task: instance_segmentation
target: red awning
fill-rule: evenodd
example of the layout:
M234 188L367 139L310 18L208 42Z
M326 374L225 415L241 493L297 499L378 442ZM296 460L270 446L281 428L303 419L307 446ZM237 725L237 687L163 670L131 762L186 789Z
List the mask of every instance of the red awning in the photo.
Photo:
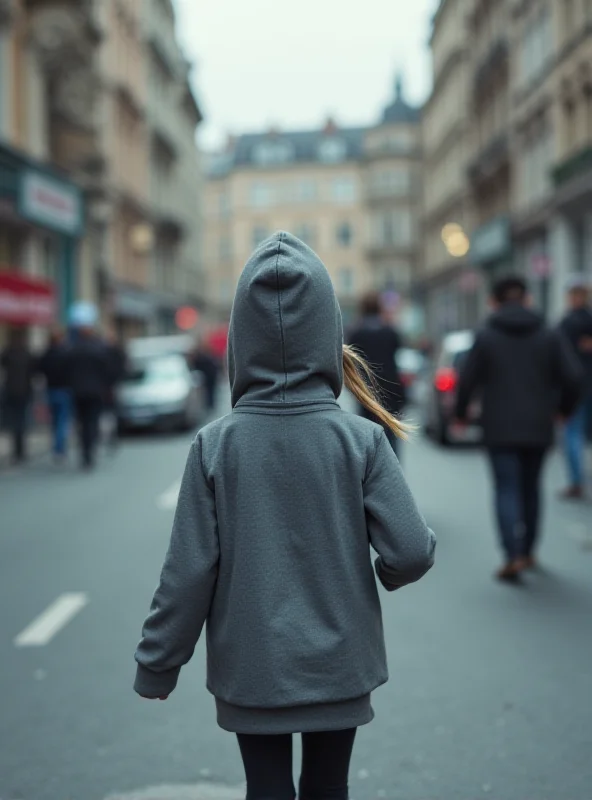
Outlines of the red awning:
M21 273L0 271L0 322L18 325L50 325L54 322L56 314L56 302L54 286L50 283Z

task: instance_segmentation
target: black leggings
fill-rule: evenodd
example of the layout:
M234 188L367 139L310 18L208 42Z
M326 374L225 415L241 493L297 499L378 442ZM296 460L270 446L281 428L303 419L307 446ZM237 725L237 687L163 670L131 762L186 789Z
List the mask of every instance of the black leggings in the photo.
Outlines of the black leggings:
M340 731L317 733L306 733L302 735L303 756L298 800L348 800L348 776L356 729ZM292 735L249 735L239 734L238 739L247 778L247 800L294 800L296 794L293 778L292 752L293 742Z

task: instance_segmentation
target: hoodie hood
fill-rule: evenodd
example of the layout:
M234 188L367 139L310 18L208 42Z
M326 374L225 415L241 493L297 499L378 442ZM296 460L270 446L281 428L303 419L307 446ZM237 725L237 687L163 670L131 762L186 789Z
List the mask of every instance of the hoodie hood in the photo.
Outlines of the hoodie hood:
M499 310L492 314L489 320L489 325L494 328L512 336L523 336L528 335L541 328L544 323L543 317L537 312L518 304L509 304L501 307Z
M255 251L245 266L239 281L231 315L228 354L233 407L239 403L293 403L335 400L341 393L343 381L343 329L340 309L329 274L318 256L300 240L288 233L280 232L263 242Z

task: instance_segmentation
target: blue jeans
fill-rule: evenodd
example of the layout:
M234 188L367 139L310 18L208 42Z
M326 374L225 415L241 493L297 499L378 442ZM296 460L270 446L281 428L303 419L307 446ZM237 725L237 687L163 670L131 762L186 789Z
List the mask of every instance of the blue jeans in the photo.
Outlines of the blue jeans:
M587 426L592 416L592 394L584 400L575 413L566 423L564 433L564 449L568 467L570 483L571 487L583 487L585 482L584 466Z
M53 451L55 455L60 456L65 455L72 412L72 403L70 394L67 390L61 389L50 389L48 392L48 402L51 418L53 437Z
M539 530L540 504L540 480L547 449L540 447L516 447L514 448L492 448L489 452L494 479L497 520L502 546L509 561L525 556L531 556L537 541Z

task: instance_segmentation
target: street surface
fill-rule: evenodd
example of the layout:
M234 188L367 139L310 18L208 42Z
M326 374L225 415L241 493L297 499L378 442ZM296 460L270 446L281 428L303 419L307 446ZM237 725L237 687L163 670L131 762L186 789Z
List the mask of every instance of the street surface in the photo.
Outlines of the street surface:
M132 692L133 654L167 545L179 481L189 442L188 436L146 435L127 438L115 459L103 458L95 474L83 475L71 468L55 469L43 460L22 471L0 473L0 794L1 800L232 800L241 796L242 769L235 740L216 727L213 701L206 691L203 641L167 703L142 701ZM374 695L376 722L360 731L352 772L352 800L387 798L394 800L591 800L592 788L592 506L565 505L554 498L563 483L562 463L555 457L547 471L548 500L542 560L546 571L529 577L521 589L499 585L490 577L499 560L490 515L488 476L484 458L474 450L440 451L419 436L403 452L404 466L424 512L439 538L436 566L422 583L383 598L392 682Z

